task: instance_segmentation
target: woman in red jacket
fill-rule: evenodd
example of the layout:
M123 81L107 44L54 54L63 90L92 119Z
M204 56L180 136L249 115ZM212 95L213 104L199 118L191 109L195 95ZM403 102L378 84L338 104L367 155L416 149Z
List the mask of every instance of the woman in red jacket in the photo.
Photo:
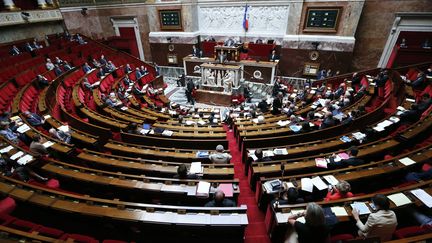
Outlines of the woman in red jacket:
M351 188L350 184L348 182L344 181L340 181L338 184L330 189L329 190L326 197L325 196L325 201L337 200L340 199L344 198L353 197L353 194L350 192Z

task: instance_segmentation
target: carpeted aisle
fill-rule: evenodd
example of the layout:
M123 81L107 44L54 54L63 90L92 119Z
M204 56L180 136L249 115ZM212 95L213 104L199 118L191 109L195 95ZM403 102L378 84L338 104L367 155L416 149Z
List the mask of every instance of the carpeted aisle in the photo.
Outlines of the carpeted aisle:
M250 188L248 183L247 178L244 174L244 169L241 158L241 154L238 148L238 145L232 131L228 131L228 129L225 125L224 127L227 132L227 139L229 143L229 150L232 156L232 160L230 162L234 164L235 172L235 178L239 178L239 182L240 194L238 200L239 205L243 204L247 205L248 217L249 224L246 228L245 233L245 243L268 243L271 241L267 235L264 223L264 213L259 210L257 204L255 200L254 193Z

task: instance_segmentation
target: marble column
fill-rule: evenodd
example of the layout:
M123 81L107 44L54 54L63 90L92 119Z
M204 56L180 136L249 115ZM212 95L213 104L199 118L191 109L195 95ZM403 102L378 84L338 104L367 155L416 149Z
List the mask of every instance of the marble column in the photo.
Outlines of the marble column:
M38 0L38 4L39 8L43 9L48 8L47 2L44 0Z
M18 10L21 8L16 7L13 1L14 0L3 0L3 3L6 9L11 10Z

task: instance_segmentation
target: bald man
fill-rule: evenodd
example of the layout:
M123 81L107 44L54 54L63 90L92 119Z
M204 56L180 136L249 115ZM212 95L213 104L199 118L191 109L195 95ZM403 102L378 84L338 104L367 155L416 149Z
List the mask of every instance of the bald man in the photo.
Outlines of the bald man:
M215 192L213 200L205 204L205 207L236 207L236 203L234 201L227 199L225 199L225 195L223 191L219 190Z

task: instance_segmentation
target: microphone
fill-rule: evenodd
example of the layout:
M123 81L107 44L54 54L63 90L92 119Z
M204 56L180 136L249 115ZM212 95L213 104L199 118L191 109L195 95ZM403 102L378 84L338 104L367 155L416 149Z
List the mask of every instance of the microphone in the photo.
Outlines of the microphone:
M284 176L285 168L285 163L281 163L280 167L282 178Z

